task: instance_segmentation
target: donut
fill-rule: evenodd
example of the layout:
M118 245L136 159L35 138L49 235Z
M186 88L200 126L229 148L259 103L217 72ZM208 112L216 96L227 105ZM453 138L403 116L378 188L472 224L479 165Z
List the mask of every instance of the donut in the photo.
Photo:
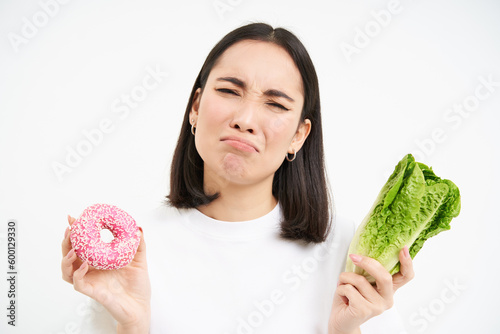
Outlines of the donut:
M108 270L122 268L131 262L135 255L140 242L141 233L134 219L127 213L123 210L115 206L106 204L95 204L86 208L81 215L70 227L71 231L70 238L73 249L79 258L83 261L87 261L89 265L97 269ZM102 241L100 233L101 229L108 229L113 235L114 239L108 243Z

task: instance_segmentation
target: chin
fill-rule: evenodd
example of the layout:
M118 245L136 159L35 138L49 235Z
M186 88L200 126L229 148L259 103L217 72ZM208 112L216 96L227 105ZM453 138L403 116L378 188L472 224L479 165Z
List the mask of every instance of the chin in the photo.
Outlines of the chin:
M230 177L243 177L247 174L246 172L245 159L242 157L231 153L227 153L222 160L222 171Z

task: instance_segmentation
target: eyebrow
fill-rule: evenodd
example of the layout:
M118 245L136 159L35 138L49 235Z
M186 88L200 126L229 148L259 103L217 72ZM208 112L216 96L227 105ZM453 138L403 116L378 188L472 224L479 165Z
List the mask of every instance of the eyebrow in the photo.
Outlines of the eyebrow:
M278 97L282 97L292 102L295 102L295 100L283 92L275 89L270 89L266 91L265 90L264 95L269 96ZM237 78L233 77L222 77L215 79L218 81L225 81L230 82L243 89L246 88L246 84L244 82Z

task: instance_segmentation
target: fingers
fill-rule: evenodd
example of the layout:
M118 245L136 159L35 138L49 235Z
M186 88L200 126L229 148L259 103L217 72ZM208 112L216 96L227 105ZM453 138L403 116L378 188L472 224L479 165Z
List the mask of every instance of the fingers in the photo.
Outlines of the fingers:
M138 245L137 253L141 253L146 252L146 246L144 238L144 235L142 227L138 227L141 233L141 237L139 247Z
M143 227L139 227L140 233L141 233L141 237L139 245L136 253L134 257L133 261L138 264L144 264L147 262L146 257L146 244L144 238L144 234L142 228Z
M62 276L63 280L67 282L72 284L73 282L74 263L78 258L73 249L70 238L70 227L68 226L65 231L64 237L61 245L62 253L63 259L62 257L61 266ZM71 225L76 219L68 215L68 223Z
M72 285L73 283L74 267L74 263L77 259L77 255L73 249L71 249L66 256L64 256L61 262L61 267L63 281L64 280Z
M70 226L77 220L69 215L68 216L68 222Z
M371 275L376 281L376 288L380 295L386 300L392 303L393 293L394 295L393 282L392 277L388 271L377 261L372 258L360 255L350 254L349 256L355 265L363 269Z
M339 287L343 285L350 285L354 287L364 298L373 303L378 302L381 298L379 294L364 276L354 273L348 272L344 272L339 275L338 283Z
M348 306L355 318L364 322L368 319L381 314L390 307L386 306L379 294L379 301L375 302L367 300L357 288L357 287L350 284L344 284L338 286L336 292L344 303L344 304ZM373 285L370 289L374 290Z
M62 256L65 257L72 247L70 239L70 227L74 222L75 220L77 220L69 215L67 217L69 225L71 225L68 227L66 228L63 241L62 244Z
M90 268L87 261L84 261L78 269L74 271L73 276L73 281L74 289L90 297L94 298L93 295L93 288L91 284L86 281L86 277L85 276Z
M363 297L357 289L353 285L349 284L343 284L338 286L336 291L342 299L343 300L345 304L361 305L365 302Z
M87 261L84 261L79 268L80 269L75 270L73 277L74 283L75 285L80 284L84 276L87 273L89 266ZM80 282L80 283L76 283L79 282Z
M411 258L409 253L408 246L406 246L399 252L400 268L400 272L394 275L393 276L393 287L395 291L413 279L415 275L413 267L413 262Z
M61 246L62 251L62 255L63 257L67 255L67 253L71 250L72 246L70 239L70 230L68 226L65 231L65 233Z

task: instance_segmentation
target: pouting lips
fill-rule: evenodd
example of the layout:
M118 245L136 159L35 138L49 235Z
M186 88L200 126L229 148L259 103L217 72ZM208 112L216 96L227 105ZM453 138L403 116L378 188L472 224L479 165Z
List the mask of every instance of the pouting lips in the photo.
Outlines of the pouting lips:
M229 136L227 137L223 137L221 140L234 147L241 150L249 152L259 152L259 151L255 144L252 143L252 142L239 137L233 136Z

